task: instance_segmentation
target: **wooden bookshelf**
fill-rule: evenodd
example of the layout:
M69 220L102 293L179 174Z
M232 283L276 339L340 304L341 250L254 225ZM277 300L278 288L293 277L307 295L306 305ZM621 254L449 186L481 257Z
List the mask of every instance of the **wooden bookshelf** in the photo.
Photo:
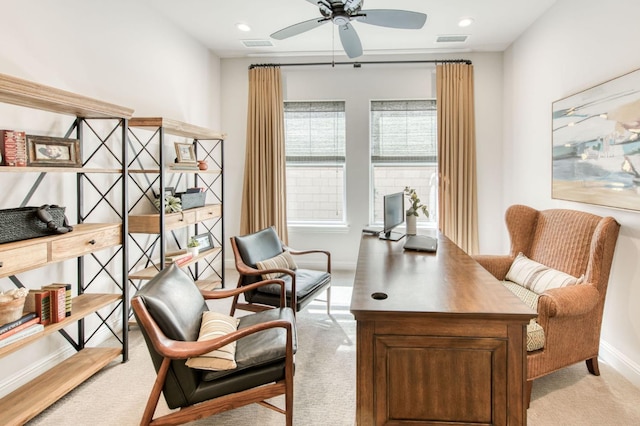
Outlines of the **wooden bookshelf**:
M157 264L146 268L129 274L129 279L149 280L153 278L159 271L159 266ZM199 260L208 256L219 253L222 250L219 247L208 250L202 251L196 256L179 266L182 268L184 268L195 263Z

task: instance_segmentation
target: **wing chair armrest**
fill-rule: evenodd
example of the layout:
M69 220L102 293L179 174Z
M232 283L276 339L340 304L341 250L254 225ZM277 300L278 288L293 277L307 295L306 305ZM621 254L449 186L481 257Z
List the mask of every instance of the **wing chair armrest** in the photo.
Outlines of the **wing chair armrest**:
M305 250L297 250L290 248L292 247L282 246L287 250L288 250L291 255L298 255L317 254L321 254L326 255L327 259L327 264L326 271L331 274L331 255L329 251L317 249Z
M280 285L280 307L286 307L286 289L284 281L279 279L273 279L271 280L265 280L255 283L227 290L217 290L213 291L201 290L201 293L206 300L213 300L226 298L235 296L250 290L254 290L262 286L273 284L277 284Z
M557 317L581 315L589 312L597 305L600 295L596 287L588 283L547 290L540 297L538 303L538 311L539 315L549 317Z
M475 255L471 257L477 261L480 265L493 275L493 276L499 280L504 280L507 273L510 267L513 262L513 257L506 255Z

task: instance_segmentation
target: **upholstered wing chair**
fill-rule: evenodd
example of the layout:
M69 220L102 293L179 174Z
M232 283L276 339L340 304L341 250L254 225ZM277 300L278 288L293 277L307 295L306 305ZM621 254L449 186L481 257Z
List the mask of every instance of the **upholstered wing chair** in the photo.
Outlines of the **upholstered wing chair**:
M527 404L530 399L533 380L547 374L584 360L591 375L599 375L598 357L601 327L605 298L614 251L619 231L619 224L611 217L602 217L584 212L565 209L554 209L539 211L523 205L513 205L507 210L505 219L511 242L510 255L478 255L473 257L499 280L505 280L517 256L521 253L532 261L577 278L578 284L545 290L537 293L505 281L506 285L524 301L538 311L535 327L527 327L528 340L536 328L544 335L541 344L528 349L527 364Z

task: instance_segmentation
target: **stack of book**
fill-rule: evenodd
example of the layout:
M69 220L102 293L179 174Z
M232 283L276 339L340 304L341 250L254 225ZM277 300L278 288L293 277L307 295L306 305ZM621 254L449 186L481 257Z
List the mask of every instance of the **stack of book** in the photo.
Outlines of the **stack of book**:
M169 253L165 255L165 265L169 265L175 262L179 266L181 266L193 258L193 255L185 250L180 250L180 251Z
M2 160L1 164L7 166L16 166L23 167L27 165L27 158L26 135L24 131L6 130L0 130L0 156Z
M24 314L19 319L0 326L0 348L5 346L34 334L40 332L44 329L44 325L40 322L40 318L33 312Z
M193 162L195 163L170 163L169 165L169 169L172 170L199 170L197 163Z

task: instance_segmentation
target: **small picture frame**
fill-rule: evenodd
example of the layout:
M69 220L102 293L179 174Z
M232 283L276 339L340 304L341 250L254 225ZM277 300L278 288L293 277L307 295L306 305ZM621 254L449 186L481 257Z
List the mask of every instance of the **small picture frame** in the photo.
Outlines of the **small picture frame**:
M61 138L31 135L27 135L27 166L43 166L66 167L82 167L82 158L80 148L80 143L78 139Z
M192 238L197 241L198 241L199 245L198 247L200 252L208 250L213 248L214 247L214 243L212 235L209 233L205 233L197 235L196 235Z
M167 187L165 187L164 190L165 197L168 196L175 196L175 187L169 186Z
M179 163L193 164L197 164L194 147L193 143L185 143L175 142L175 147L178 164Z

